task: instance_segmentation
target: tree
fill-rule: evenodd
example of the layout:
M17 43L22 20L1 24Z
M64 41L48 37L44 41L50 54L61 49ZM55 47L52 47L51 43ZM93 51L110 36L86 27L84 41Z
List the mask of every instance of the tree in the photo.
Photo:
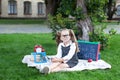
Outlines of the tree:
M97 22L102 22L102 21L107 19L107 13L105 12L107 7L106 6L107 2L108 4L108 0L86 0L85 3L86 1L87 13L90 17L92 21L92 22L96 23Z
M81 28L82 30L82 39L85 40L89 40L89 32L92 32L93 30L93 25L91 24L91 20L87 14L87 10L85 4L85 0L77 0L77 7L81 7L82 9L82 11L84 15L86 18L82 20L80 19L79 18L77 22L78 28Z
M54 40L56 36L56 33L59 29L64 28L73 29L76 35L77 39L80 39L90 41L88 40L93 41L97 41L101 43L101 49L103 49L108 46L109 41L109 37L110 39L111 34L115 34L115 31L114 30L110 31L110 34L110 35L108 35L104 33L103 29L105 29L106 25L102 24L104 25L101 24L101 27L97 29L94 29L94 22L102 22L105 18L106 20L106 13L104 12L105 4L108 3L108 0L59 0L59 4L58 2L57 6L56 11L54 9L55 13L54 11L51 17L50 15L48 18L49 24L51 26L49 26L52 30ZM54 1L58 1L58 0L51 0Z
M67 28L74 28L70 26L73 26L74 22L77 24L77 27L78 29L77 29L77 32L81 33L82 34L82 37L81 37L81 35L77 35L79 39L82 38L82 40L89 40L89 33L94 31L94 25L92 24L91 18L92 20L95 20L95 18L97 19L99 19L102 21L104 18L101 18L104 17L104 13L103 13L103 7L100 6L104 6L105 1L107 1L107 0L48 0L54 2L54 3L58 3L57 5L60 5L57 7L57 11L53 13L56 15L54 17L50 18L50 20L49 20L51 22L52 25L51 25L52 27L51 27L53 29L53 32L56 32L57 29L60 29L62 27L62 28L67 27ZM70 19L68 19L69 18L69 16L72 16L72 19L70 20ZM94 16L95 15L95 18L94 19L92 19ZM98 1L100 2L98 3ZM53 4L53 3L52 3ZM48 5L48 4L47 4ZM89 6L88 6L89 5Z
M57 11L57 9L59 5L61 0L45 0L46 8L47 16L49 14L54 15L55 15L55 14Z
M115 14L116 9L115 5L116 7L116 1L114 0L109 0L107 4L106 5L107 10L108 20L111 20L114 14Z

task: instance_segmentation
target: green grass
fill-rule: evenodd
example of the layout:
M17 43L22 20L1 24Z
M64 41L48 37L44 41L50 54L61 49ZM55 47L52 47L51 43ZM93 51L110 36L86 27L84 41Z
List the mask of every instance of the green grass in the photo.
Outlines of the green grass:
M112 42L108 48L103 51L101 51L101 58L112 65L112 67L111 69L101 70L93 70L89 71L87 70L83 71L71 72L63 72L53 73L46 75L40 74L38 70L35 68L31 68L21 62L24 56L30 54L33 50L34 45L37 44L41 44L45 49L48 55L55 54L56 54L56 44L54 40L52 40L52 35L50 34L0 34L0 80L119 80L120 78L120 47L120 37L119 37L120 35L116 35L111 38L111 42Z
M0 19L0 24L45 24L46 22L46 20L44 19Z
M106 22L108 21L104 22L103 20L102 24L107 25L120 25L120 21L115 20L115 21L108 22L110 21ZM97 25L101 25L101 22L96 22L93 24Z

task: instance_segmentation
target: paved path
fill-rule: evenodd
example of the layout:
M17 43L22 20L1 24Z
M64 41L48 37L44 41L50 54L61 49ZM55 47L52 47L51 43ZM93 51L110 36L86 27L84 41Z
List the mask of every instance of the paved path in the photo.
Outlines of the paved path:
M51 31L52 30L48 28L47 25L33 24L9 24L11 25L8 24L4 25L6 24L1 25L3 24L0 24L0 33L50 33Z
M113 29L117 31L117 34L120 34L120 24L118 25L112 24L114 25L108 25L106 29L104 31L107 33L109 33L109 30L113 28Z
M2 25L4 24L0 24L0 33L50 33L52 30L50 28L49 29L47 25L33 24L16 24L18 25L14 24L9 24L11 25L7 24ZM116 32L120 34L120 25L116 25L118 24L114 25L116 24L112 25L108 25L107 29L104 30L107 34L111 28L114 28L116 30L118 31Z

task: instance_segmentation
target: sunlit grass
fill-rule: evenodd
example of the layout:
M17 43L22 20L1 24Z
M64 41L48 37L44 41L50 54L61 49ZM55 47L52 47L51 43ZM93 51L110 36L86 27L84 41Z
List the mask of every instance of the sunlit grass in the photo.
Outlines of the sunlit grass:
M0 80L119 80L120 78L120 70L119 72L120 66L119 68L120 64L120 47L119 49L120 43L120 35L116 35L111 38L111 42L110 46L103 51L101 51L101 58L110 64L111 64L112 68L111 69L101 70L92 70L88 71L88 70L83 71L71 72L63 72L53 73L46 75L40 74L38 70L35 68L31 68L26 66L28 65L22 63L22 60L25 55L29 55L33 50L34 45L39 44L41 44L45 49L48 55L55 54L56 54L56 45L55 40L52 40L52 35L50 34L0 34Z

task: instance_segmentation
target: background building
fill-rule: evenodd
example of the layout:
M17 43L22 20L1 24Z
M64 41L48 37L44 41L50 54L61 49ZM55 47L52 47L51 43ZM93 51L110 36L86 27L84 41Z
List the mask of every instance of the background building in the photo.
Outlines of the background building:
M46 16L46 10L45 1L43 0L0 0L0 18L45 18Z

